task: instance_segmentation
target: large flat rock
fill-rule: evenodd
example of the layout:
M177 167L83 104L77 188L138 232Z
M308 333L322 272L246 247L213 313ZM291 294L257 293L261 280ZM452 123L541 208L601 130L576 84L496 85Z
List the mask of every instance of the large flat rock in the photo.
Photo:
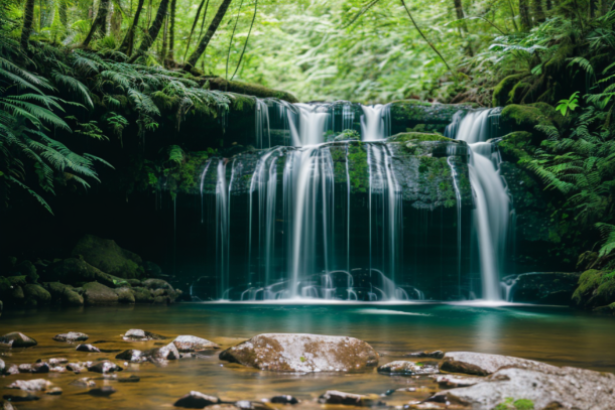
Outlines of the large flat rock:
M379 355L368 343L352 337L330 336L307 334L260 334L247 341L223 351L220 355L220 359L264 370L287 372L358 372L370 369L378 365Z
M517 368L539 371L545 373L556 373L560 370L558 367L535 361L516 357L470 352L447 352L441 362L440 367L442 371L457 373L462 373L482 376L486 376L494 373L501 369L508 368Z

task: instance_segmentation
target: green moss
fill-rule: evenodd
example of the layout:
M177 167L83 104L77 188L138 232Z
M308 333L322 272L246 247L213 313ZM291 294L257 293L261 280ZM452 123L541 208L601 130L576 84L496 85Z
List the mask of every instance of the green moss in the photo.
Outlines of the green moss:
M348 149L348 169L352 191L356 193L364 193L368 192L369 186L369 174L367 157L367 153L363 144L359 142L349 144Z
M533 134L526 131L515 131L504 136L498 144L499 149L506 159L510 160L514 159L516 161L523 159L529 159L536 149L532 144Z
M205 79L208 81L210 89L215 90L229 91L229 92L254 96L262 98L276 98L293 103L299 102L297 98L290 93L283 91L271 89L258 84L252 84L235 81L228 81L220 77L209 77Z
M388 141L401 142L407 142L411 141L415 142L430 141L452 141L451 139L443 136L439 134L431 133L409 132L404 133L400 133L390 137Z
M231 98L231 108L238 111L249 110L253 110L257 100L253 97L240 94L232 93L228 93Z
M560 129L565 125L567 120L549 104L540 102L535 104L521 105L514 104L506 107L502 110L500 119L502 123L509 126L511 130L522 130L531 132L534 131L536 126L553 126Z
M603 271L593 269L585 271L580 277L577 288L571 298L576 305L588 308L592 308L609 304L615 302L615 271Z
M522 74L516 74L510 75L501 80L499 84L495 87L493 92L492 103L494 107L503 106L507 105L511 100L511 93L515 88L520 81L528 75L524 73Z
M493 410L534 410L535 408L533 401L526 399L521 399L515 400L509 397L505 399L502 403L498 404Z

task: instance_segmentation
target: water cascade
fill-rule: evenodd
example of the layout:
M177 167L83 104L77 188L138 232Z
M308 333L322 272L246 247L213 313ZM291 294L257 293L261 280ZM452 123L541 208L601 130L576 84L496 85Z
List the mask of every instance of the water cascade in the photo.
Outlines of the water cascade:
M229 159L209 159L200 174L201 216L210 215L202 224L215 233L216 295L210 297L237 300L262 300L305 298L375 301L382 300L458 299L477 294L488 300L500 300L499 275L502 270L509 214L509 202L504 183L498 172L499 158L497 150L490 142L489 118L494 112L486 110L456 116L445 134L466 142L438 141L415 144L388 138L391 132L391 111L388 105L363 106L346 102L303 104L292 104L270 100L256 100L255 145L263 149L243 152ZM473 236L478 244L480 279L476 285L468 260ZM450 241L456 252L441 251L437 257L432 249L447 245ZM360 131L359 141L347 130ZM216 214L206 212L210 203ZM445 203L436 199L448 195Z

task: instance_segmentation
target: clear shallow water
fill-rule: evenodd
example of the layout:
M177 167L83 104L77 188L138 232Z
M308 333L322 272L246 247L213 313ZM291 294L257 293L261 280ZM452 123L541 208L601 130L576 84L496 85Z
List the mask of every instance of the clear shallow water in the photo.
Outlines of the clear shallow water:
M75 351L74 346L51 340L55 334L71 331L85 332L90 335L89 343L105 340L99 347L108 350L143 349L155 347L154 342L130 343L121 341L121 335L130 328L140 328L171 337L181 334L191 334L212 340L226 348L258 333L271 332L297 332L353 336L368 341L381 355L381 363L402 359L404 354L419 350L464 350L512 355L541 360L552 364L573 366L615 372L615 322L610 318L592 316L560 307L454 305L436 304L383 304L293 305L229 304L181 304L170 306L144 306L46 310L26 312L5 312L0 320L0 334L18 330L36 339L40 344L32 349L15 349L1 358L8 364L34 363L38 358L65 357L74 362L114 357L117 353L84 353ZM226 400L258 400L278 394L291 394L306 401L299 407L312 408L318 406L310 400L331 389L360 393L382 393L390 389L417 386L416 393L396 393L383 399L393 406L425 398L437 390L437 385L429 378L392 377L376 374L326 374L298 375L263 372L219 361L216 354L204 359L176 361L163 368L148 364L129 366L119 375L125 377L134 372L141 377L140 383L126 384L108 380L96 380L98 385L111 384L119 391L108 399L80 395L84 390L68 385L79 377L101 378L96 373L74 374L23 375L0 378L2 394L18 391L3 388L17 379L47 378L65 391L60 397L42 396L41 401L18 404L19 409L136 409L170 409L175 400L191 390L217 395Z

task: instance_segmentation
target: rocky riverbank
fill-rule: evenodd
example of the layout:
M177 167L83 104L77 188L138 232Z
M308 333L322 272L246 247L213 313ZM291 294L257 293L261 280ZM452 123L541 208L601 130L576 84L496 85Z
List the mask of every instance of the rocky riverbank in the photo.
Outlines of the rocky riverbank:
M157 367L170 374L180 371L185 363L207 358L220 361L220 367L231 362L229 370L245 376L243 369L252 368L249 378L255 381L276 373L289 374L296 378L310 379L311 375L329 373L338 377L355 374L363 374L377 382L381 377L407 380L406 387L376 394L372 392L328 390L311 400L301 400L290 395L278 395L256 401L251 397L230 400L211 391L204 384L202 391L186 391L185 395L161 407L257 410L288 408L304 409L335 405L341 408L364 407L417 409L528 410L578 409L583 410L611 410L615 397L615 375L570 367L559 367L537 361L507 356L469 352L406 352L405 359L380 364L381 356L365 341L350 337L279 333L261 334L240 343L226 339L222 345L194 335L161 335L141 329L129 329L121 335L109 335L109 339L90 342L87 334L76 332L48 335L47 340L36 340L20 332L13 332L0 337L3 358L0 362L1 384L5 388L3 410L16 409L14 403L28 405L45 397L58 407L73 408L71 401L80 395L91 397L87 408L97 408L99 401L129 390L131 385L156 383L140 375L150 367ZM56 351L63 350L62 357L41 357L33 364L22 359L35 353L40 343L46 345L52 343ZM166 383L160 383L149 388L164 389ZM410 400L402 398L409 392L413 394ZM133 408L141 408L137 402Z

